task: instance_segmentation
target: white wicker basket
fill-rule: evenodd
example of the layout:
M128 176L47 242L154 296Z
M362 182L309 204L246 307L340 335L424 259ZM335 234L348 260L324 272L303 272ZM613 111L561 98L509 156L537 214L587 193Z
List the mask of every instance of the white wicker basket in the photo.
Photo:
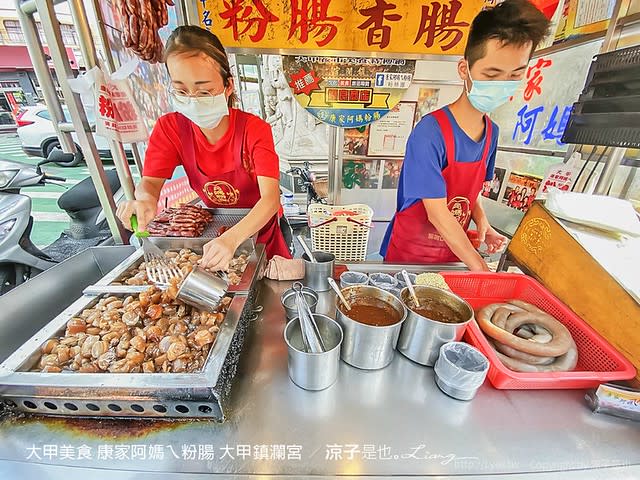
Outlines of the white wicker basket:
M308 221L311 231L312 245L313 251L321 251L334 254L338 261L364 261L366 257L368 241L374 211L366 204L356 204L340 206L335 206L319 204L311 204L308 209ZM354 212L356 215L335 215L336 212Z

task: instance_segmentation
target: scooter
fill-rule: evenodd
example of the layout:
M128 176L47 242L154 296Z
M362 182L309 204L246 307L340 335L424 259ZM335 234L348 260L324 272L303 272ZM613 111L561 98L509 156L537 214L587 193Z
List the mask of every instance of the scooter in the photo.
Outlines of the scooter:
M60 163L61 159L51 156L35 166L18 162L0 160L0 295L43 271L87 248L109 242L112 238L94 186L90 177L83 180L69 189L58 198L58 206L66 212L70 218L70 226L52 244L41 250L33 244L30 237L33 226L33 218L31 214L31 198L21 193L22 188L64 183L67 179L46 174L41 167L49 163ZM120 183L115 170L105 172L112 191L120 195Z
M302 180L303 189L307 194L307 208L312 203L320 203L327 204L327 199L320 196L317 191L314 184L316 180L316 175L311 169L309 162L304 162L303 167L293 167L285 173L296 175Z

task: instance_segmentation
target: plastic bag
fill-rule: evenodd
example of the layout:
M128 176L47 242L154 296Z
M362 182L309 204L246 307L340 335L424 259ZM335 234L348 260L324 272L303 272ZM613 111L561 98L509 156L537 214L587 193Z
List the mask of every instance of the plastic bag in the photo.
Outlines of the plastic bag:
M132 143L148 140L149 133L139 108L133 96L127 79L135 70L139 64L139 60L135 59L121 66L113 75L108 75L99 67L95 67L79 77L69 81L72 90L80 95L86 109L94 109L96 121L96 134L123 143Z

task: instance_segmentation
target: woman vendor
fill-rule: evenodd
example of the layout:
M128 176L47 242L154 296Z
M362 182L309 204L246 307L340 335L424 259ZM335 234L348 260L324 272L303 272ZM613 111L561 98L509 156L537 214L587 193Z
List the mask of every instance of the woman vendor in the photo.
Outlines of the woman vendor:
M208 207L227 208L250 208L249 213L238 223L205 245L201 265L212 270L226 270L238 246L246 239L258 232L257 242L265 243L268 259L275 255L291 258L279 226L278 217L280 206L279 173L279 160L275 151L270 126L260 118L232 107L234 98L234 85L227 55L220 41L214 34L196 26L181 26L172 33L166 44L164 59L171 81L170 98L174 111L160 117L152 132L146 153L142 179L135 191L135 199L118 205L117 216L129 229L131 215L136 213L140 230L144 229L156 214L158 198L165 181L171 178L177 165L183 166L191 187Z
M470 270L488 270L487 264L473 246L466 233L472 219L478 230L478 241L486 243L488 253L495 253L504 247L506 239L491 227L478 199L483 183L493 179L498 133L498 128L486 115L508 101L516 92L526 72L529 61L536 47L548 33L549 21L529 0L506 0L497 6L480 12L473 21L463 59L458 62L458 73L464 84L463 92L455 102L422 118L409 137L399 183L396 214L387 231L381 249L385 261L396 263L437 263L463 261Z

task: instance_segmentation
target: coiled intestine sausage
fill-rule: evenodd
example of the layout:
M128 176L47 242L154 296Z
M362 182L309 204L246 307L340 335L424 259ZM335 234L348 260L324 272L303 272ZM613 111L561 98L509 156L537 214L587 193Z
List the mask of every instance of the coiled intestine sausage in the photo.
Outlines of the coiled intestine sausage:
M556 358L551 364L545 365L535 365L510 357L499 352L495 353L505 366L512 370L525 373L534 372L571 371L577 366L578 356L577 348L572 338L571 340L571 344L567 352L563 355Z
M513 359L521 361L531 365L548 365L552 363L556 360L556 357L548 356L538 356L522 352L503 344L492 339L489 339L490 343L496 351Z
M511 302L507 304L494 304L486 306L479 311L477 317L478 323L486 335L505 345L521 352L542 357L557 357L567 353L572 344L572 339L571 335L564 325L549 315L536 308L522 308L522 304L515 306L525 311L517 311L509 315L505 322L504 328L498 327L492 320L494 315L499 308L509 308L514 306ZM529 324L541 326L551 334L552 338L548 343L539 343L519 337L513 333L520 327Z

